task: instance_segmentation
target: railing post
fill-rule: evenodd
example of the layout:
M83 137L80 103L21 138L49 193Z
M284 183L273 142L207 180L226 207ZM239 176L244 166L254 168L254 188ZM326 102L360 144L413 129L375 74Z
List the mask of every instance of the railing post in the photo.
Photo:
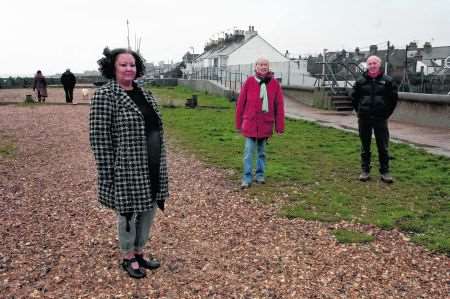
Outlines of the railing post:
M288 73L287 84L289 87L290 83L290 66L291 64L289 60L288 62Z

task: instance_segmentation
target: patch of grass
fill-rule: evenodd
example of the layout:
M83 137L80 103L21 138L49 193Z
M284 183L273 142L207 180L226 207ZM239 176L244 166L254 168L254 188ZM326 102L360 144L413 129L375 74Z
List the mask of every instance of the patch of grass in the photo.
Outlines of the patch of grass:
M2 139L0 142L0 158L6 158L8 159L13 158L15 157L17 148L16 149L16 144L11 141L3 136L2 135Z
M270 139L267 148L267 185L252 187L247 192L264 202L271 202L275 198L282 198L286 204L280 211L281 215L322 221L335 222L343 220L376 225L385 229L398 228L410 234L413 241L420 243L433 250L450 254L450 181L448 175L450 171L450 158L430 154L403 144L392 143L390 149L392 173L396 181L391 186L380 182L378 172L378 160L375 142L373 142L373 165L372 178L369 182L363 183L357 180L360 168L359 155L360 142L357 135L330 128L321 127L315 123L297 120L286 120L286 134ZM235 170L233 179L238 183L242 168L242 158L244 139L234 130L234 104L222 97L216 97L193 91L185 87L178 87L169 90L162 88L152 89L158 98L167 97L183 99L195 93L199 95L199 103L207 106L224 107L229 109L212 108L187 109L183 108L171 109L163 109L163 118L166 130L174 142L196 155L199 159L220 167Z
M204 91L195 91L189 88L184 86L166 87L148 86L147 89L148 89L157 96L161 106L169 106L184 107L187 98L192 98L192 95L197 95L198 103L199 107L213 107L225 109L229 109L233 106L231 104L230 106L228 101L224 101L224 98L211 95Z
M363 233L355 231L348 230L342 229L338 229L333 232L333 234L336 238L336 240L340 243L367 243L371 242L375 239L373 236Z
M34 108L39 104L41 103L33 102L24 102L26 101L18 103L15 105L18 107L29 107Z

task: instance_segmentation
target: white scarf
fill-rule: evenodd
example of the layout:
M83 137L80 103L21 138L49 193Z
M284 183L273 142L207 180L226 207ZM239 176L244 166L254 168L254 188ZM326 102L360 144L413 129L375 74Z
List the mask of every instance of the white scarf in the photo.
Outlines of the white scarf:
M261 83L263 84L260 84L260 97L262 100L262 111L265 112L269 112L268 101L267 88L265 83ZM255 76L256 81L259 83L262 82L260 81L262 80Z

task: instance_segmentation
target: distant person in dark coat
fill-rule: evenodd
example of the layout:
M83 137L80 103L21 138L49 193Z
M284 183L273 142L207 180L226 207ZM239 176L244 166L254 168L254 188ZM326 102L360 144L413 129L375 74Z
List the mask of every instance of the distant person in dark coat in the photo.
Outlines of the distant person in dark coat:
M33 84L33 91L35 91L38 99L38 102L45 102L45 101L48 96L47 91L47 87L48 85L46 79L40 70L38 70L35 75L34 77Z
M393 179L389 172L389 154L388 152L389 140L388 119L392 114L396 106L398 97L397 87L392 78L383 73L381 69L381 59L376 56L370 56L367 60L367 71L363 73L362 77L356 81L353 88L352 99L353 106L358 116L358 120L359 134L361 142L361 164L362 170L359 178L362 182L370 179L371 149L372 131L374 132L378 153L380 167L381 181L388 183L393 183Z
M90 118L90 142L96 161L98 173L98 199L103 206L113 209L117 213L119 246L123 254L122 267L132 278L141 278L145 276L145 269L156 269L161 265L157 259L144 259L144 248L149 238L150 231L158 206L162 211L168 194L168 178L162 120L157 102L149 92L136 85L135 79L143 75L145 67L142 59L136 52L125 49L117 49L110 51L107 47L104 52L104 57L98 61L102 75L111 80L97 89L91 103Z
M69 70L71 69L67 69L62 75L60 80L64 88L66 100L66 103L72 103L73 101L73 92L76 82L76 78L74 74Z

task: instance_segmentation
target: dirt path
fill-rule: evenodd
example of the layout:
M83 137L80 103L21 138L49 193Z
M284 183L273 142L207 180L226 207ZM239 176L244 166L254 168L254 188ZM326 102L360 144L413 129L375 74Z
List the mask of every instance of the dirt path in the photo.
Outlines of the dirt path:
M368 226L360 226L361 230L372 233L377 239L369 245L341 245L334 242L331 231L335 226L309 221L284 219L276 216L276 211L235 190L236 182L226 181L226 172L208 167L173 147L169 151L170 183L171 198L165 214L159 213L148 250L162 260L162 267L138 282L129 278L119 266L114 213L99 207L96 201L94 161L88 143L88 106L63 106L47 105L35 108L8 106L0 106L0 136L3 140L14 139L18 145L18 152L15 160L0 159L0 216L2 221L0 247L0 298L446 298L449 293L450 258L440 255L434 255L406 240L403 235L395 231L387 232Z

